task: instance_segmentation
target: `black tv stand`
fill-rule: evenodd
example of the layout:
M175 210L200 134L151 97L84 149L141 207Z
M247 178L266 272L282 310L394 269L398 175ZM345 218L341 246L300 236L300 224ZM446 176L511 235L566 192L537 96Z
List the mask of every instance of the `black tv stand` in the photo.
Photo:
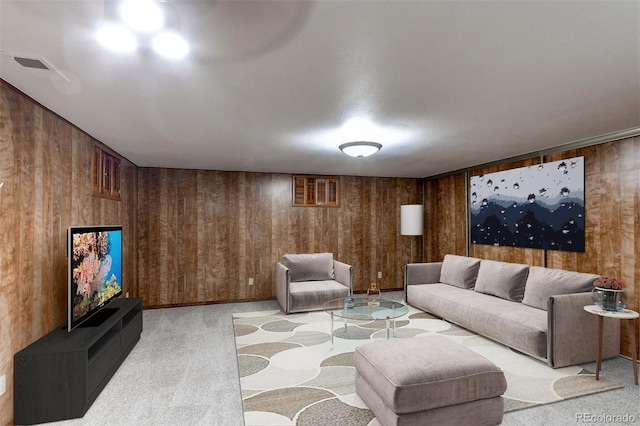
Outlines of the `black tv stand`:
M78 326L78 328L97 327L100 325L115 313L119 310L118 308L104 307ZM111 304L108 305L111 306Z
M99 317L90 319L81 326L68 333L66 327L57 328L14 355L14 424L34 424L83 417L86 412L139 340L142 329L142 298L137 298L113 300Z

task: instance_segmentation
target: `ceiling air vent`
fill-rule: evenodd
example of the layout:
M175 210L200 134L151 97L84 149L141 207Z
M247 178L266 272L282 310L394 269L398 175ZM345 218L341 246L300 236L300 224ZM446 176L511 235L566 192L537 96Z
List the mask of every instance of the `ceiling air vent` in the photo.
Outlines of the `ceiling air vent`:
M41 61L42 60L29 58L21 57L14 57L15 61L22 65L23 67L30 68L46 70L50 69Z

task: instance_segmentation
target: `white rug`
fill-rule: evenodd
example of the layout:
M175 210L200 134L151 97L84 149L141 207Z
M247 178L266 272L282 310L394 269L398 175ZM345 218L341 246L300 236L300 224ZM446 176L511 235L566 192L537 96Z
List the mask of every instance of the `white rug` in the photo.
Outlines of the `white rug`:
M334 344L331 343L329 314L320 312L286 315L278 311L234 314L234 325L246 425L325 425L329 424L374 426L379 424L355 392L353 354L356 347L369 342L386 338L385 321L349 321L345 330L343 321L335 321ZM426 345L431 334L443 335L489 359L503 370L509 386L504 394L505 412L558 401L622 387L621 385L605 378L595 381L594 374L577 367L554 369L539 361L411 307L408 314L396 320L395 338L410 338L425 339Z

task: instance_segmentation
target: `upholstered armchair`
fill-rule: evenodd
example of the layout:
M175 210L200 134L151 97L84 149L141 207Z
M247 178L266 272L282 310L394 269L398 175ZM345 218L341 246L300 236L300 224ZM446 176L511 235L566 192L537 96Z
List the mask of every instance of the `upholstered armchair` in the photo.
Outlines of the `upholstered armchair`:
M287 314L321 309L324 303L330 300L347 297L352 291L353 275L353 269L350 265L334 260L332 253L316 253L314 254L285 254L280 262L276 264L275 278L276 284L276 297L283 311Z

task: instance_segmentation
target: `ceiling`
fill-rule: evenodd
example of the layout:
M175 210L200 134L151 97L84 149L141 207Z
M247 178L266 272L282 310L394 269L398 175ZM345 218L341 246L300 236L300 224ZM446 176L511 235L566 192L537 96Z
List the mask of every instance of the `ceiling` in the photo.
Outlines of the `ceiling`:
M180 13L182 30L192 45L188 58L179 62L159 59L146 50L123 56L107 52L98 45L92 33L104 14L103 1L69 0L1 0L0 9L0 77L139 166L242 171L404 177L426 177L640 126L640 1L347 1L341 0L295 1L265 0L207 1L171 0ZM373 157L357 160L340 153L338 145L355 140L379 141L384 148ZM14 56L37 58L50 66L50 70L26 69L15 61Z

